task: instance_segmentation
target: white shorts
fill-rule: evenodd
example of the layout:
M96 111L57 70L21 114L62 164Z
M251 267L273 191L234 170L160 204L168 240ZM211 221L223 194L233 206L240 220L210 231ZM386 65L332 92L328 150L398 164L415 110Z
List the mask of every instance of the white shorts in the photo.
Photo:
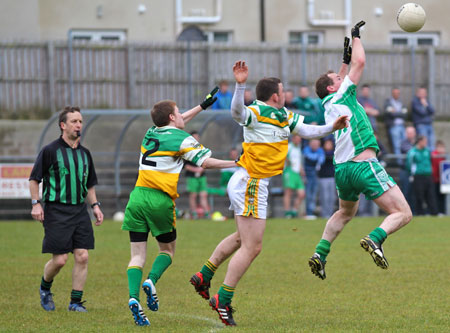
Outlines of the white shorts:
M235 215L248 216L252 215L255 218L266 219L267 214L268 187L270 178L251 178L245 168L239 168L232 176L228 183L227 190L231 204L229 209L234 210Z

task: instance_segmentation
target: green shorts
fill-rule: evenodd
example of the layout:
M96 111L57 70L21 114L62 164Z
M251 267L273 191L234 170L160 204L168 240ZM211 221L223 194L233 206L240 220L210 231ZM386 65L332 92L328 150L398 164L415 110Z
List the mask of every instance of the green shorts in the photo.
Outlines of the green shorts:
M207 181L206 176L202 176L197 178L193 177L187 177L187 191L190 193L195 193L206 192L207 190Z
M293 171L291 167L290 168L289 166L284 169L283 174L283 187L295 190L300 190L304 189L304 184L300 174L296 172Z
M335 176L336 186L339 198L346 201L358 201L360 193L364 194L367 200L373 200L380 196L390 188L395 186L395 182L387 173L377 159L372 159L359 162L350 161L335 165Z
M159 190L145 187L135 187L131 194L125 211L125 215L122 227L122 230L126 230L136 232L151 232L152 236L155 237L172 231L175 227L176 219L175 204L169 195Z

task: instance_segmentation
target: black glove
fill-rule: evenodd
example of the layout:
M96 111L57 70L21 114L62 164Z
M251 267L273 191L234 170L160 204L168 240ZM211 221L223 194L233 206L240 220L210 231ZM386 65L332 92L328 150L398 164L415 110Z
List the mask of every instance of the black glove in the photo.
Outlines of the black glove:
M343 63L349 65L350 61L351 63L351 59L352 47L348 44L350 43L350 39L347 37L345 37L344 42L343 59Z
M351 32L352 38L360 38L360 29L364 24L365 26L365 21L360 21L352 28Z
M203 102L200 105L203 110L205 110L213 104L217 99L218 98L213 96L218 92L219 88L217 85L205 98Z

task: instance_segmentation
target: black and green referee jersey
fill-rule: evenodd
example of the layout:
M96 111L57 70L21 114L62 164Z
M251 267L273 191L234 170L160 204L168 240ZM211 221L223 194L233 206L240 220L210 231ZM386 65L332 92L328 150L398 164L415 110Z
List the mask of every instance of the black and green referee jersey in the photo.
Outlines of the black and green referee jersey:
M39 182L43 181L43 192L42 196L44 202L51 202L76 205L84 203L88 189L97 184L97 178L92 158L89 150L79 144L77 148L71 148L61 137L42 149L39 154L36 160L29 179Z

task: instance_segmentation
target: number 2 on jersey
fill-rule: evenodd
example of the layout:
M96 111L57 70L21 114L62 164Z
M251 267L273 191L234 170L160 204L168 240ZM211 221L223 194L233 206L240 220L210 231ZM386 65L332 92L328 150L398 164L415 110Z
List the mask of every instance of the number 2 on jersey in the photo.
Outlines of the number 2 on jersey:
M151 138L147 140L147 146L152 142L154 143L154 147L152 149L148 150L143 154L141 162L142 164L154 167L156 167L157 163L153 161L149 161L148 162L147 157L152 154L158 150L160 145L159 140L152 138Z

